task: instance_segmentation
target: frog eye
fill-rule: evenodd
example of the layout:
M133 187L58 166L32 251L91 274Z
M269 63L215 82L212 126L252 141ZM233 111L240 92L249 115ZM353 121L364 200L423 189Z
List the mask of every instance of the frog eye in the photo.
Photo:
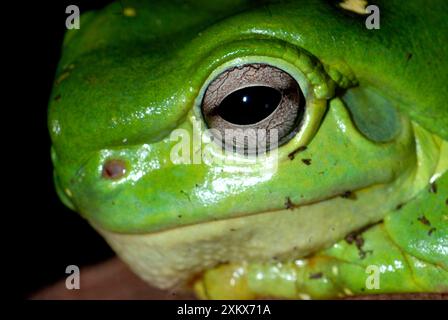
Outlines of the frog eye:
M271 130L276 130L277 141L275 145L283 144L293 137L298 130L304 114L305 98L299 85L293 77L281 69L265 64L247 64L228 69L211 81L204 93L201 107L203 116L210 129L216 129L220 134L223 145L235 147L239 150L247 151L249 146L268 146L270 141L259 141L269 139ZM227 139L230 131L232 139Z

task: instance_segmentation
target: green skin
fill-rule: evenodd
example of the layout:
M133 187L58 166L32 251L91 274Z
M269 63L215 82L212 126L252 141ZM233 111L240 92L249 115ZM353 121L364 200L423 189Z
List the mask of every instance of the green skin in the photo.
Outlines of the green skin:
M67 31L49 109L49 119L56 187L63 202L86 218L143 279L162 288L192 284L200 298L332 298L350 295L401 292L448 292L448 175L444 173L448 167L448 87L448 29L446 1L375 1L381 11L381 30L368 30L364 24L366 16L343 9L330 1L234 1L126 1L127 12L116 2L99 11L82 14L80 29ZM270 64L286 71L298 80L306 94L306 120L296 137L278 148L278 160L274 171L271 161L232 164L175 164L169 158L177 142L169 138L176 127L194 132L194 119L199 120L201 133L206 127L200 112L200 103L204 90L213 78L231 66L254 62ZM106 179L102 176L103 164L112 158L126 163L126 174L119 179ZM380 271L379 289L366 285L376 273L367 266L377 266ZM306 150L287 157L301 146L307 146ZM301 159L311 159L311 164L305 164Z

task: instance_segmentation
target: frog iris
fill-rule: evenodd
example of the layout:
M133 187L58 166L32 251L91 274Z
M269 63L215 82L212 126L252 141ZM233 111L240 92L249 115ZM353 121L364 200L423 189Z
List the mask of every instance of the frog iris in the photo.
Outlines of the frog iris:
M305 108L305 98L299 85L293 77L283 70L266 64L253 63L229 68L216 77L208 86L204 94L201 107L203 116L208 127L215 130L220 136L217 140L224 146L230 146L240 152L247 152L251 150L251 146L258 146L258 152L261 145L271 148L286 143L299 129L302 121ZM272 133L275 129L275 144Z

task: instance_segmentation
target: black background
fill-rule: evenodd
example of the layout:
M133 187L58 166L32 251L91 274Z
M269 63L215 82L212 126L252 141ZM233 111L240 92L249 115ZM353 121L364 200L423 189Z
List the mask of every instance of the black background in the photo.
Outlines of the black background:
M98 262L112 256L112 251L102 239L83 219L63 205L58 198L53 185L52 170L50 155L50 140L47 127L47 105L60 55L67 15L64 11L69 4L76 4L82 12L103 7L111 1L94 1L90 0L60 1L38 1L13 4L14 8L3 8L6 25L3 29L8 35L3 40L3 51L12 54L4 62L11 73L6 79L7 89L3 88L3 97L8 99L3 108L13 112L13 116L2 116L3 129L7 128L3 142L12 143L13 148L3 153L3 171L12 176L11 182L6 185L7 193L3 192L3 217L13 218L9 222L1 222L6 238L3 242L3 266L10 270L3 272L6 282L11 283L10 297L28 298L34 292L65 276L65 267L71 264L81 266Z

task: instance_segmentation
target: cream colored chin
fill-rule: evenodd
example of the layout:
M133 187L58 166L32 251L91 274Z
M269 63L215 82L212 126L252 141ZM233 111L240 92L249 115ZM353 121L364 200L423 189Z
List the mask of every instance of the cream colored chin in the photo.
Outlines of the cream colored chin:
M264 261L272 259L287 260L305 256L317 250L330 245L350 232L382 219L386 213L410 196L410 192L394 192L395 188L389 184L375 186L356 192L357 200L346 199L338 197L310 205L305 205L292 210L283 210L192 225L150 234L123 234L113 233L94 226L123 260L128 264L133 271L146 281L160 288L181 287L191 278L204 270L225 262Z

